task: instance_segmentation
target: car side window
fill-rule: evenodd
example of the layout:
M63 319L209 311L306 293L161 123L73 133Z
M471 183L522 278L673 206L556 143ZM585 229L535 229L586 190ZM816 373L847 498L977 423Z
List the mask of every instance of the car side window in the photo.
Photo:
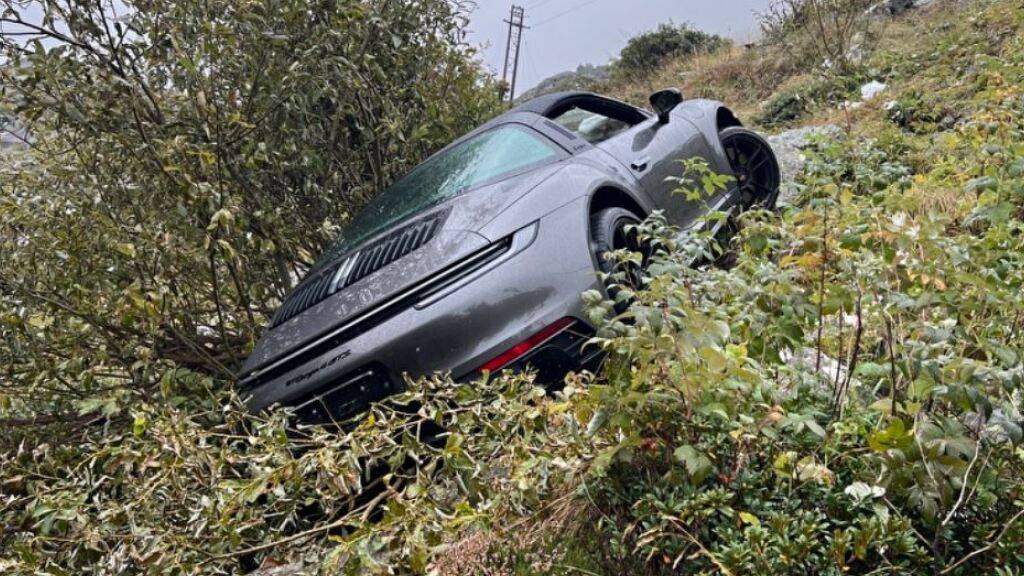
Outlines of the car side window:
M552 119L558 124L581 137L594 146L630 129L633 125L623 120L611 117L597 112L586 110L577 106L573 106L565 112Z

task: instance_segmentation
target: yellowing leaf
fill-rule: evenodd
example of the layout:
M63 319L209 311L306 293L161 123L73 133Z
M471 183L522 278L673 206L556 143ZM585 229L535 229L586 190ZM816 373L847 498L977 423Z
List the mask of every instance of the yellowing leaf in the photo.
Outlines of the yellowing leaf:
M130 243L118 243L115 248L118 252L125 256L130 258L134 258L138 255L134 244Z
M740 512L739 515L740 520L744 523L755 527L756 528L760 528L761 524L758 518L754 515L748 512Z

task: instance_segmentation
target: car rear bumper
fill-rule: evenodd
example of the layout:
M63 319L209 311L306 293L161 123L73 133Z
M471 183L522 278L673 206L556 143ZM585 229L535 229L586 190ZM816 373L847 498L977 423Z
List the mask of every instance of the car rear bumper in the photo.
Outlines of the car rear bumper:
M405 377L418 377L437 372L449 373L456 379L469 379L485 363L561 319L574 318L577 322L537 347L510 367L518 367L533 358L546 378L587 360L578 350L591 331L584 321L581 292L601 287L590 247L586 205L575 201L463 260L474 266L453 267L379 305L322 340L291 353L273 365L241 381L248 406L256 412L276 404L298 408L299 416L308 421L324 420L326 406L335 420L363 411L368 403L401 390Z

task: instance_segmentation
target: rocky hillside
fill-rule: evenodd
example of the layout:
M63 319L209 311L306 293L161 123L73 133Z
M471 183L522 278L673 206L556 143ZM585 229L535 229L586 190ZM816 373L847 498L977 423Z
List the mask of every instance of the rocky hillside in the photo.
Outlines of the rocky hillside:
M544 79L534 87L517 97L517 101L524 102L542 95L563 91L571 91L575 90L592 91L597 89L611 78L610 66L585 64L580 66L574 71L566 71Z

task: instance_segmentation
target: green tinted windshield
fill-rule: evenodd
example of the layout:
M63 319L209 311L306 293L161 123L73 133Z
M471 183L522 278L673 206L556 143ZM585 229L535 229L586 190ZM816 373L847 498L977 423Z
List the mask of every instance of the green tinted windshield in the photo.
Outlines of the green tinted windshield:
M402 179L373 198L369 203L342 232L340 236L321 258L320 263L332 261L367 238L414 214L472 188L495 181L531 166L547 162L557 157L556 149L541 136L524 127L506 125L478 135L427 160Z

